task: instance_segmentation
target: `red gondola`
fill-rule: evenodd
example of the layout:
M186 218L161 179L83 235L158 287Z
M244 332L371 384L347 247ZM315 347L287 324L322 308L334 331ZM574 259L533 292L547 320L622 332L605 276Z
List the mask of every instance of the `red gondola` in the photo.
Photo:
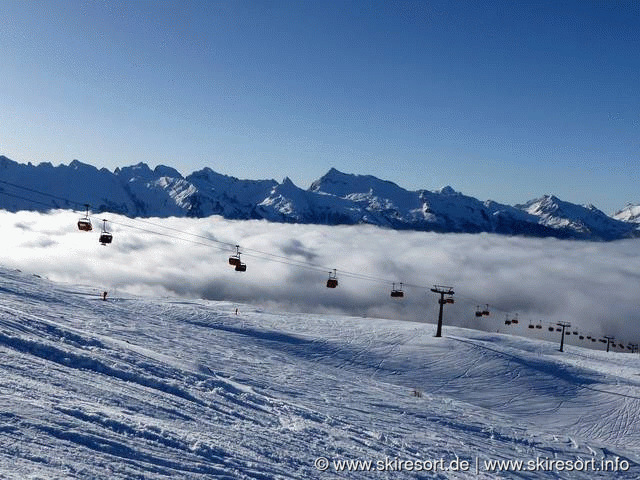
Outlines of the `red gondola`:
M228 261L230 265L235 267L235 271L244 272L246 271L247 267L245 263L241 262L240 256L239 245L236 245L236 252L234 255L230 256Z
M86 212L85 216L80 218L77 223L78 229L82 231L90 231L92 230L92 226L91 222L89 218L89 206L90 205L86 204Z
M236 245L236 252L235 254L230 256L228 261L230 266L237 266L242 263L241 262L240 258L239 245Z

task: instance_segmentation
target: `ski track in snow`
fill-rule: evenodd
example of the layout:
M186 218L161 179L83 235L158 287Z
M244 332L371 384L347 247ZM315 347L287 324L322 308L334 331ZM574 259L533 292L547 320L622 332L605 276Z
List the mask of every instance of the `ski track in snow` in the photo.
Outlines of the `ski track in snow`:
M23 273L0 268L0 477L10 479L42 478L151 479L178 478L280 479L291 478L497 478L542 479L640 478L640 425L636 415L640 406L640 361L636 355L600 352L569 346L562 355L552 343L445 326L445 338L435 339L433 325L365 318L269 312L243 305L236 316L232 303L153 298L118 297L102 302L92 287L55 284ZM557 459L623 459L631 463L628 472L408 472L319 472L313 462L320 455L332 460L436 459L526 460L538 457ZM413 396L414 389L424 393L422 397Z

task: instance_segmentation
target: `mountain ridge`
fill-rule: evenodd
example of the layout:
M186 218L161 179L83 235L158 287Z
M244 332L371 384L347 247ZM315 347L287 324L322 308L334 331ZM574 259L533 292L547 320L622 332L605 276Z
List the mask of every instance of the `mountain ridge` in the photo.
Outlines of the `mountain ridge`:
M564 201L552 195L546 195L512 207L489 200L483 201L456 191L450 186L431 191L426 189L410 191L390 181L371 176L344 173L333 167L306 190L297 186L287 177L280 183L273 179L249 180L221 174L207 167L184 176L172 166L159 165L152 169L145 163L116 168L113 172L74 160L68 165L53 166L50 162L21 164L0 155L0 207L9 211L62 209L77 208L87 202L95 212L112 212L135 217L160 217L181 216L201 218L216 215L231 219L262 219L275 222L333 225L344 224L370 224L398 230L412 230L448 233L491 233L586 240L607 241L640 236L640 207L631 205L610 217L592 205L583 206Z

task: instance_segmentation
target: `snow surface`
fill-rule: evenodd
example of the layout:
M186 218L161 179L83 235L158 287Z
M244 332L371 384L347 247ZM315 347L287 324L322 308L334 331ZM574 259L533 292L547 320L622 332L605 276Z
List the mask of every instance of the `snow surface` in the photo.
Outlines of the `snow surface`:
M53 283L31 274L0 268L0 477L9 479L46 478L162 479L167 478L302 478L533 478L551 479L640 478L640 428L637 412L640 405L640 360L636 355L609 353L570 346L561 354L553 343L444 326L444 338L434 338L434 325L355 317L285 313L230 303L111 295L105 303L94 286ZM546 459L569 460L610 459L629 463L629 471L616 473L587 471L487 472L352 472L318 471L313 463L320 455L330 460L443 459L447 462L458 457L469 461Z

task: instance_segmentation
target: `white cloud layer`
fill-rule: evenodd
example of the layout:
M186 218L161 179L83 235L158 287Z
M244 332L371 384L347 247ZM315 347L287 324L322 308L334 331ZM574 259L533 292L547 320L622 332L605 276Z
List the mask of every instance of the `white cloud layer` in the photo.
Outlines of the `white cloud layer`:
M330 227L306 225L275 224L262 221L230 221L215 217L204 219L148 219L150 222L246 248L247 273L235 272L226 260L233 250L197 237L187 237L202 245L113 224L114 242L106 247L98 244L99 223L94 218L94 232L80 232L74 227L78 215L65 211L44 214L32 212L8 213L0 210L0 264L45 276L53 280L85 284L118 296L127 293L165 295L249 303L272 308L314 312L332 311L355 315L377 316L434 323L437 319L437 297L427 289L436 283L454 286L456 303L445 307L445 324L524 334L549 335L546 325L567 320L583 334L613 335L627 342L640 340L640 311L638 305L640 278L640 240L600 243L498 236L489 234L443 234L392 231L369 226ZM174 236L183 235L119 216L108 215L113 221ZM267 260L269 256L255 251L328 267L315 270ZM390 299L391 281L422 285L428 288L405 288L405 299ZM338 268L339 288L325 288L328 268ZM474 315L476 304L489 304L493 315L479 319ZM505 327L505 313L519 314L520 326ZM527 330L529 322L544 324L543 330ZM349 277L348 272L371 277L380 281Z

